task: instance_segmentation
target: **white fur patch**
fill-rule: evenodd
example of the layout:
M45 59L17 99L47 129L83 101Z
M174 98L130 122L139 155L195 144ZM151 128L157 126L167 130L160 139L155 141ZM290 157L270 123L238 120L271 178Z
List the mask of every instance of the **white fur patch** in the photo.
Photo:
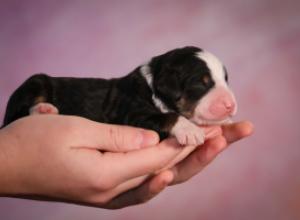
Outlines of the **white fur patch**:
M150 69L149 65L145 64L140 69L141 74L145 79L148 85L152 91L152 99L155 105L162 113L167 113L172 111L165 105L166 104L154 94L153 83L153 77L151 72Z
M206 62L207 67L210 69L211 74L212 78L216 84L217 85L221 85L225 87L228 87L226 82L225 80L225 76L224 67L222 63L216 56L209 52L205 51L202 51L197 54L197 57Z
M218 120L214 120L208 119L204 116L205 114L204 113L209 111L208 109L212 104L212 102L215 97L214 92L219 88L223 88L225 93L229 96L230 96L235 106L234 112L228 117L230 117L235 114L237 109L236 105L236 101L233 93L229 87L228 86L225 79L225 72L224 67L222 63L216 56L209 52L205 51L200 51L202 52L197 53L197 57L205 62L210 71L211 75L212 78L215 83L215 84L214 88L209 91L206 95L199 100L197 105L195 109L195 114L193 118L191 120L196 123L199 124L215 124L226 123L228 119Z
M203 144L204 142L205 137L204 130L190 121L184 117L183 116L179 116L177 121L173 127L172 128L170 133L174 136L175 136L178 142L182 145L190 145L197 146Z

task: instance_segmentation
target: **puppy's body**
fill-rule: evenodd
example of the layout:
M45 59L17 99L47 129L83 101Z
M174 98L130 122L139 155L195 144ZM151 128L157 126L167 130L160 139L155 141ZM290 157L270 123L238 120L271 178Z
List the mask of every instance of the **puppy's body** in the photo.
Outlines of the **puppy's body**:
M60 114L81 116L95 121L107 123L130 125L155 130L164 138L171 134L182 144L198 145L204 142L204 135L202 129L195 125L222 122L235 113L236 105L234 97L227 85L227 73L222 64L211 54L195 47L187 47L173 50L154 58L148 63L137 68L125 77L110 80L90 78L74 78L52 77L42 74L34 75L22 84L11 97L8 104L4 121L4 126L21 117L28 115L33 107L45 103L51 104ZM33 110L45 114L38 108Z
M53 77L43 74L34 75L24 82L12 96L8 104L4 122L4 126L21 117L29 115L29 109L39 103L49 103L53 105L58 109L60 114L67 115L75 115L84 117L96 121L106 123L132 125L140 127L150 128L160 132L159 125L161 124L159 116L161 113L154 105L152 101L152 93L150 89L142 76L136 70L129 75L122 78L109 80L92 78L75 78ZM148 115L157 115L158 124L153 120L146 121Z

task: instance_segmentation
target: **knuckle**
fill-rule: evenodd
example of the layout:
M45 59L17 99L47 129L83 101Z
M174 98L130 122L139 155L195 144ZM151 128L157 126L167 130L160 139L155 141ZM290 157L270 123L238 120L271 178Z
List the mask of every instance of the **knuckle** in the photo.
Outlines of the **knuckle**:
M89 182L90 188L93 191L97 192L101 192L109 190L114 187L114 186L113 182L111 178L110 179L105 175L101 174L103 175L95 175L92 177L91 177Z
M104 180L102 180L99 185L99 189L102 191L106 191L111 189L111 187L112 189L114 184L112 184L112 182L108 180L102 181Z
M98 182L98 190L101 191L106 191L111 189L112 187L113 189L114 183L113 185L112 181L105 179L107 180L102 180L104 179L100 180L100 182Z
M114 126L109 128L109 137L112 142L112 144L116 151L117 150L121 150L123 145L124 145L125 139L125 138L122 132L120 127L116 126Z

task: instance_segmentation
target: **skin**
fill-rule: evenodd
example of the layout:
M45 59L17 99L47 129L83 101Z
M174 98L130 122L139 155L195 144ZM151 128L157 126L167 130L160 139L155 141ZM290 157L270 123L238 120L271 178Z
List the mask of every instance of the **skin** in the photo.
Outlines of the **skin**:
M231 143L248 136L252 133L253 128L250 122L241 122L221 127L214 127L206 128L206 134L210 139L186 158L172 168L166 170L162 169L183 150L182 146L178 144L174 138L170 138L159 143L158 135L154 132L138 128L97 123L80 117L55 115L36 115L20 119L0 130L0 196L24 198L52 201L59 201L103 208L114 209L143 203L156 196L168 186L184 182L197 174L206 166L223 150ZM164 170L156 174L157 170Z

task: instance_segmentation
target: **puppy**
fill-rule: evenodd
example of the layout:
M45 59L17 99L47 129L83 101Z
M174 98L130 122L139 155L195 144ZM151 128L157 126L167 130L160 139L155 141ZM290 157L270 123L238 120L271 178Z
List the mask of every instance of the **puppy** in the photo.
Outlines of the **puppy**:
M138 67L126 76L110 80L93 78L52 77L42 74L34 75L24 82L10 97L7 107L3 127L15 120L30 114L42 114L46 113L81 116L96 121L106 123L129 125L155 130L162 139L173 135L181 145L201 145L205 138L203 130L199 125L205 125L225 123L237 112L237 106L235 98L227 83L228 77L226 70L222 63L212 54L196 47L185 47L172 50L164 54L154 57L147 63Z

